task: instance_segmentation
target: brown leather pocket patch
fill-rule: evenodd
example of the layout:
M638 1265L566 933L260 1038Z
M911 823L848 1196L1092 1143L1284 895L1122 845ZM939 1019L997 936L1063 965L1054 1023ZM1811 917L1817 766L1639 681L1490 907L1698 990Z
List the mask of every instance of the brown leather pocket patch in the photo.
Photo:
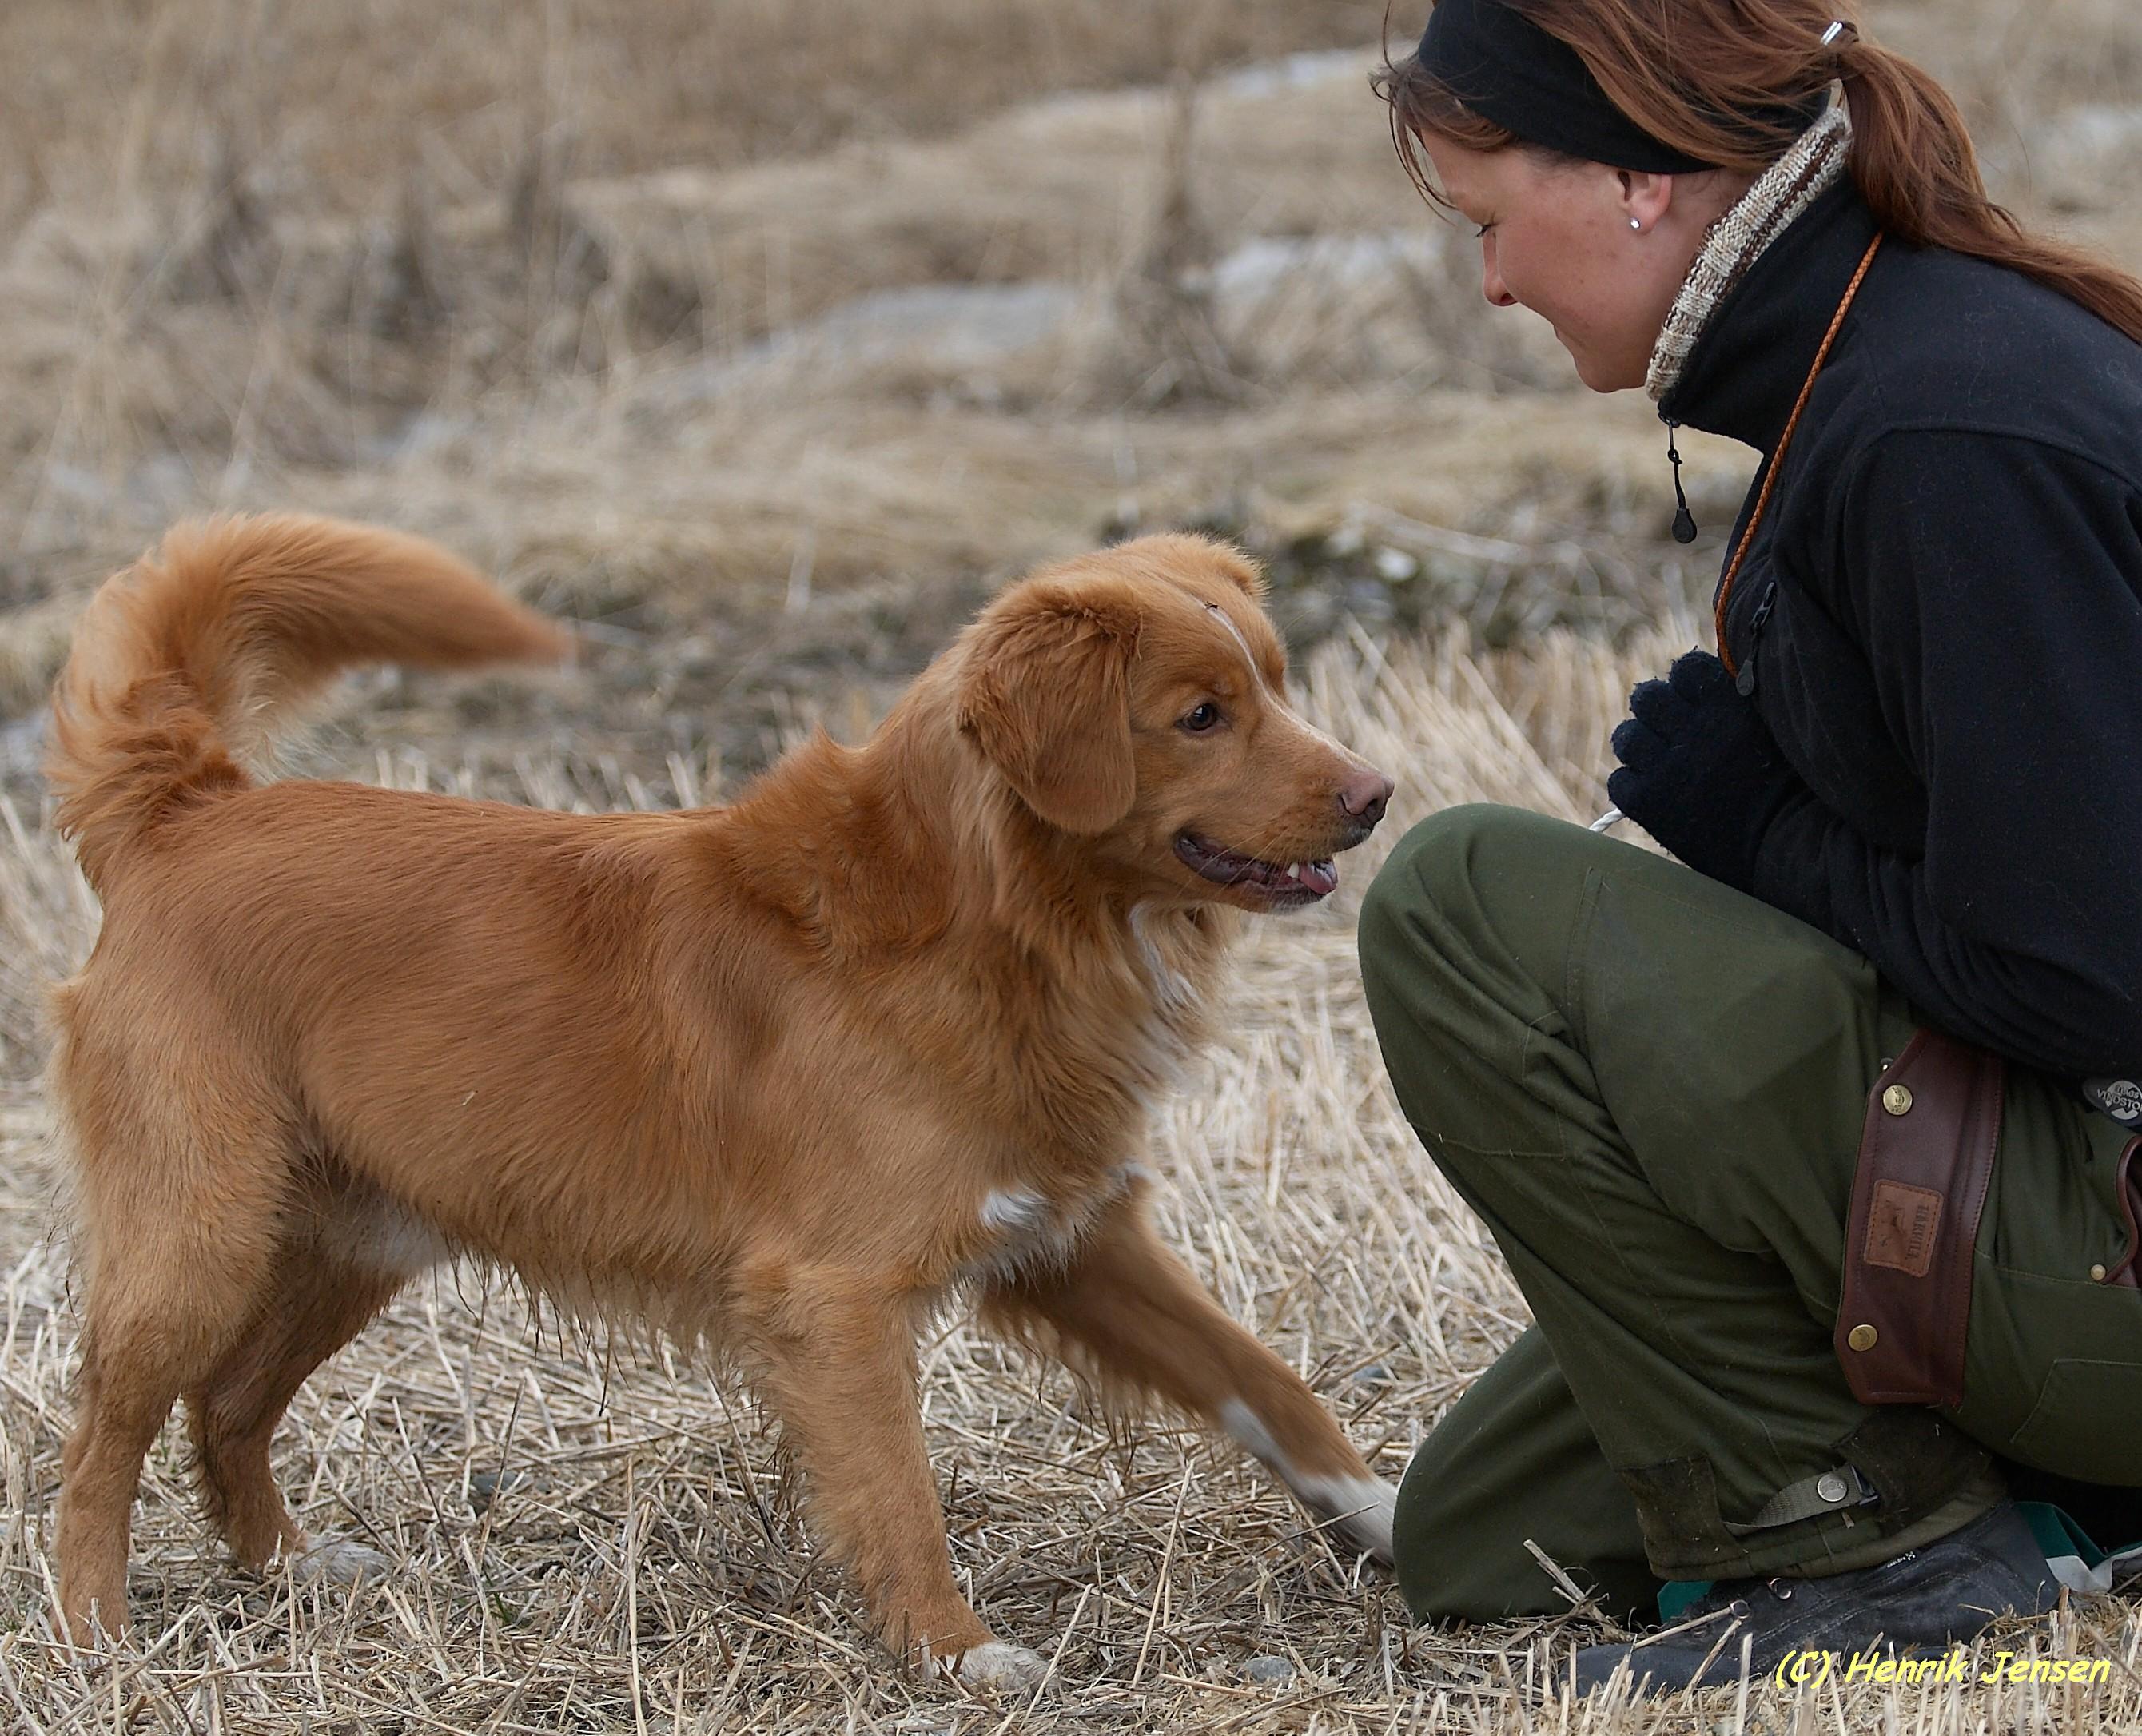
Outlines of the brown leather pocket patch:
M1974 1245L1998 1148L2006 1067L1998 1057L1922 1028L1870 1090L1851 1203L1834 1347L1853 1394L1864 1404L1908 1404L1954 1408L1962 1402Z
M1863 1255L1868 1264L1898 1270L1916 1278L1926 1276L1931 1268L1943 1201L1939 1192L1885 1179L1878 1182L1872 1193Z

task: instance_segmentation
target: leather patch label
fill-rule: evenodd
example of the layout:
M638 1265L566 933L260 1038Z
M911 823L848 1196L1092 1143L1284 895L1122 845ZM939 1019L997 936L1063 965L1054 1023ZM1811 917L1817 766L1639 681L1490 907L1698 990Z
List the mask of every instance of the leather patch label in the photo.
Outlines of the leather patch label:
M1925 1277L1931 1269L1943 1203L1942 1196L1931 1190L1886 1180L1877 1181L1871 1197L1863 1255L1867 1264L1900 1270L1913 1277Z

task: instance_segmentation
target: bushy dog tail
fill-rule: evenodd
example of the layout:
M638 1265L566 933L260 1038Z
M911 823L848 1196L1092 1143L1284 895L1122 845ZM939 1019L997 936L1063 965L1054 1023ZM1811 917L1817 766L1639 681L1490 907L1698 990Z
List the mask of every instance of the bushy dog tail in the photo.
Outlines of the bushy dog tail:
M85 873L99 892L158 828L180 812L254 783L246 765L259 761L292 709L345 666L375 661L449 668L492 661L560 658L569 645L563 630L505 597L471 567L418 537L324 518L264 514L194 521L172 529L158 548L104 584L85 612L55 691L47 777L59 799L58 826L73 839Z

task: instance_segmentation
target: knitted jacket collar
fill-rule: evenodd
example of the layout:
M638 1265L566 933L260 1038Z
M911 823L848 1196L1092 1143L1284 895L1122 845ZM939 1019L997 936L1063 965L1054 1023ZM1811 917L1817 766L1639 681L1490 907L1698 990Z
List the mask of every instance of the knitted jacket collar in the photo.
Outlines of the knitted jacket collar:
M1720 317L1771 249L1845 178L1844 164L1853 138L1851 120L1842 107L1831 107L1711 226L1651 353L1651 372L1645 385L1666 420L1704 427L1699 417L1679 413L1685 395L1681 389L1691 361Z
M1677 381L1658 403L1664 419L1737 440L1768 455L1774 451L1826 330L1878 224L1848 177L1830 188L1765 249L1721 301L1690 350ZM1833 366L1854 343L1856 322L1848 321L1833 358Z
M1677 382L1688 356L1720 304L1769 245L1825 191L1844 175L1851 133L1847 111L1834 106L1824 113L1712 226L1662 329L1651 365L1647 388L1654 401L1662 400Z

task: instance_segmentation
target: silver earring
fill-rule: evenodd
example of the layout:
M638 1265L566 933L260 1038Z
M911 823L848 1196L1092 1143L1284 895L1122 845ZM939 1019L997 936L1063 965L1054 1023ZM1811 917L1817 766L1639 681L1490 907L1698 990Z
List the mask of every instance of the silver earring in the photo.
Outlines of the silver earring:
M1640 220L1633 218L1631 220L1631 227L1632 230L1641 233L1642 226Z

